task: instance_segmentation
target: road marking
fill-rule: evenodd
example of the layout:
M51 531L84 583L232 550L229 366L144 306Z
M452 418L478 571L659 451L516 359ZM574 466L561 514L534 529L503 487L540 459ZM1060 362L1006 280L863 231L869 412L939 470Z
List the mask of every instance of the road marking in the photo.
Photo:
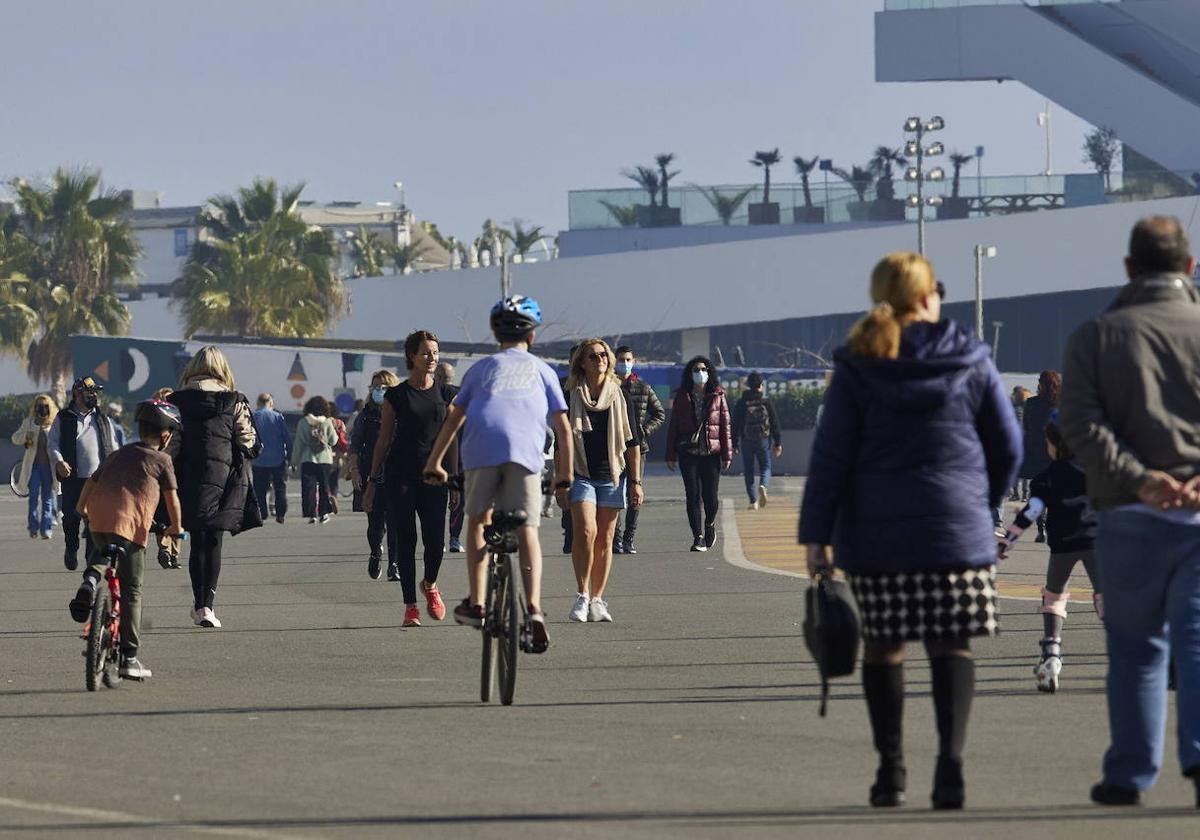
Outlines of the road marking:
M168 818L156 818L122 812L41 802L36 802L0 796L0 807L77 818L85 820L142 825L223 837L258 838L262 840L302 840L297 835L288 835L256 829L233 826L209 826L186 821L178 821Z
M744 553L736 518L735 504L732 499L726 497L721 499L721 517L723 536L722 552L725 560L733 566L753 571L807 579L807 575L782 569L775 568L758 564L747 559Z

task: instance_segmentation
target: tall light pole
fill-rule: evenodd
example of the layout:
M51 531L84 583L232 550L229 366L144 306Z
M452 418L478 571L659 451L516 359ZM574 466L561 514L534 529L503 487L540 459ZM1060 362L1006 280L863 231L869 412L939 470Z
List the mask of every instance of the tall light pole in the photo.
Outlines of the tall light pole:
M1045 110L1037 115L1037 124L1045 128L1045 148L1046 156L1044 174L1046 176L1052 176L1051 154L1052 148L1052 119L1051 104L1048 98L1045 102Z
M981 342L984 338L983 302L983 258L994 258L997 254L997 248L993 246L978 245L974 245L975 268L975 331L977 337Z
M911 195L906 199L907 206L917 208L918 240L918 253L925 255L925 207L942 205L942 196L931 196L927 198L924 194L924 182L944 181L945 173L941 167L936 167L926 172L924 168L924 158L944 155L944 144L937 142L925 146L923 141L926 133L942 130L945 126L943 118L937 115L927 121L915 116L907 119L904 125L904 133L915 136L906 142L905 152L908 157L915 157L916 165L908 168L905 174L905 181L916 182L917 192L915 196Z

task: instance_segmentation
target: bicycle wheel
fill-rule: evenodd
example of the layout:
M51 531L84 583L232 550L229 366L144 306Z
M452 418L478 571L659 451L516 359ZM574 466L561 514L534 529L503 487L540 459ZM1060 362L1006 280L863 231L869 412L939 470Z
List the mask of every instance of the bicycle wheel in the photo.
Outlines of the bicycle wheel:
M88 691L96 691L105 668L108 650L109 624L112 606L111 595L103 580L98 583L99 590L93 602L86 642L85 657L86 661L85 682Z
M19 480L22 465L22 461L18 460L12 467L10 471L10 490L16 497L25 498L29 495L28 490L23 493L18 490Z
M518 649L520 632L520 619L517 595L518 591L517 582L513 579L511 558L505 556L503 564L504 572L497 601L497 611L499 615L497 635L500 648L499 655L500 694L502 704L507 706L513 703L516 682Z
M497 597L498 571L494 560L489 562L489 568L485 602L485 621L482 630L481 689L480 698L483 703L491 702L494 692L496 672L496 646L497 638L494 632L497 625Z

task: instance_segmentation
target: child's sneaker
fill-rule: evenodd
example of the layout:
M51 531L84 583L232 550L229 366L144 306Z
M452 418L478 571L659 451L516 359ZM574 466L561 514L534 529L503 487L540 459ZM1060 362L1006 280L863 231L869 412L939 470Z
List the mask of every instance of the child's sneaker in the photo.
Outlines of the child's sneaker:
M152 671L141 663L135 655L122 658L119 669L119 674L121 678L141 681L148 679L152 676Z
M1056 655L1045 655L1034 670L1038 690L1047 693L1055 693L1059 684L1059 678L1062 668L1062 659Z
M69 609L72 619L78 623L83 623L87 621L95 595L97 581L91 574L85 574L82 582L74 597L69 603Z

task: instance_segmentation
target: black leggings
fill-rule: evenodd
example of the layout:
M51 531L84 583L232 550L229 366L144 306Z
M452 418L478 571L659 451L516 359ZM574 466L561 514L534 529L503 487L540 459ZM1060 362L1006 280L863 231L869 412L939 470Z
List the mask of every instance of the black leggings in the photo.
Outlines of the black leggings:
M197 530L189 533L190 542L189 569L192 585L194 605L196 609L213 607L216 589L221 569L221 556L223 536L224 532L219 530Z
M396 531L387 525L388 511L389 506L386 492L377 492L374 497L372 511L367 514L367 539L371 556L382 557L385 532L387 541L387 556L389 563L395 561L397 548Z
M396 555L405 604L416 603L416 567L417 519L420 519L421 539L424 549L424 580L431 585L436 582L443 558L448 500L448 491L445 486L432 486L421 481L388 483L384 485L389 497L387 501L388 512L387 516L388 530L396 534Z
M718 496L721 462L719 454L703 455L695 455L679 453L679 468L684 483L688 521L694 536L701 536L703 527L715 525L719 502ZM701 517L703 506L703 520Z
M302 462L300 466L301 480L301 495L302 515L306 518L314 518L330 513L332 509L330 501L330 481L328 472L333 466L312 462Z

